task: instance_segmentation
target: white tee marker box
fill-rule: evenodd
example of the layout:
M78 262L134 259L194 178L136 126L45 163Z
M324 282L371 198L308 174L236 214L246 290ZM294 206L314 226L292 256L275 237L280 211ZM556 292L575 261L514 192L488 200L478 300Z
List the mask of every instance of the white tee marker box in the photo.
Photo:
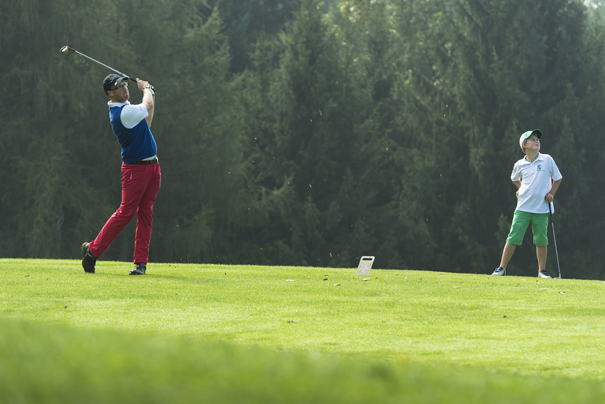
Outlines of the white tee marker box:
M375 258L374 256L362 256L359 263L357 270L356 275L369 275L371 269Z

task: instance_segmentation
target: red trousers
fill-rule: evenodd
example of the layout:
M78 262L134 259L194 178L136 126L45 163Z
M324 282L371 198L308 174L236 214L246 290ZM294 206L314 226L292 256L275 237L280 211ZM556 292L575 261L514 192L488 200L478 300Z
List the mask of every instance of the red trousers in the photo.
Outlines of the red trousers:
M152 230L153 212L153 207L156 197L161 185L161 172L159 163L145 165L123 164L121 169L122 175L122 200L119 209L111 216L98 235L88 246L90 253L98 259L137 213L137 222L133 263L148 263L150 238Z

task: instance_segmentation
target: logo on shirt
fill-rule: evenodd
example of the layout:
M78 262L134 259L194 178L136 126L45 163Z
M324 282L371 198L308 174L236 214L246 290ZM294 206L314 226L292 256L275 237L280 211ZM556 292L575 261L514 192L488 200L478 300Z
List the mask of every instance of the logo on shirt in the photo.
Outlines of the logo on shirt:
M536 169L538 172L543 171L541 165L537 165L537 169Z

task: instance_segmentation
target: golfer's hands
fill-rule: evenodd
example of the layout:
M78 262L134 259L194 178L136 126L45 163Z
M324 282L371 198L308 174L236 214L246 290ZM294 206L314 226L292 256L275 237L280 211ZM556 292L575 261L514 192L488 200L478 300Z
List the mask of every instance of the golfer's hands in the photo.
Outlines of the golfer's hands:
M136 80L138 88L142 91L146 88L150 88L149 82L141 80L137 78Z
M516 194L517 200L519 197L519 189L518 191L517 189Z
M553 195L550 193L549 193L544 197L546 198L544 198L547 203L551 203L554 199L554 195Z

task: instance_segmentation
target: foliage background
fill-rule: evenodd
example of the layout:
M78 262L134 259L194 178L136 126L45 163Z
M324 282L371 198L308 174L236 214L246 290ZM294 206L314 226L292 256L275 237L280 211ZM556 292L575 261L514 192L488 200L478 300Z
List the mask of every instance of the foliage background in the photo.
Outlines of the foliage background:
M536 128L544 130L542 152L553 155L565 178L557 195L556 232L563 277L605 279L604 266L603 151L605 29L600 7L576 0L327 0L177 0L26 0L0 3L0 81L5 93L0 102L0 257L78 258L80 243L93 239L120 202L120 149L109 125L101 82L108 70L72 53L60 54L60 46L68 45L123 72L151 81L157 89L157 107L152 129L159 148L164 183L156 201L150 261L355 267L361 255L376 255L375 267L490 273L498 263L517 199L509 177L514 162L523 156L516 142L521 132ZM513 258L508 272L522 275L535 273L535 255L529 232ZM134 220L107 251L104 259L131 260L134 234ZM547 267L556 274L555 255L551 248ZM139 102L139 93L131 91L132 102Z

